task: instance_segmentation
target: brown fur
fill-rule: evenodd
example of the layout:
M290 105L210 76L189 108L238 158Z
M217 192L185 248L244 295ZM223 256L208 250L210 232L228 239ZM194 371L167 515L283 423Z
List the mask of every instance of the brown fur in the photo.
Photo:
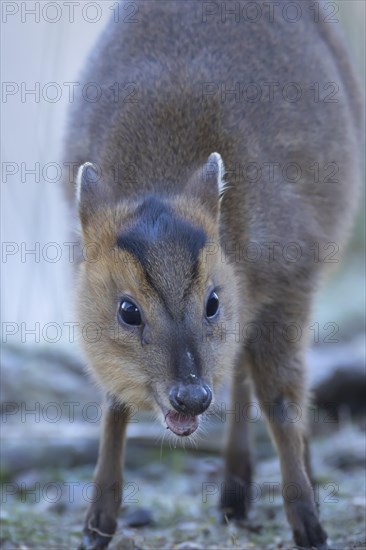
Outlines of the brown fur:
M312 21L308 1L302 3L302 19L295 25L279 17L240 24L213 14L203 23L201 1L139 2L138 22L131 26L111 22L97 45L84 78L102 85L104 96L98 103L81 102L73 109L65 158L79 165L92 161L102 172L99 183L82 179L79 209L84 246L98 244L99 260L81 264L78 291L79 313L82 324L95 323L102 331L102 336L84 344L92 372L113 401L107 413L96 477L103 487L103 498L90 505L85 528L85 545L94 549L110 540L93 529L113 535L118 507L111 503L107 487L115 479L119 481L118 462L107 457L122 450L128 405L148 406L163 413L169 405L169 389L174 382L183 383L193 370L202 382L213 388L234 368L233 400L243 406L251 399L246 379L250 378L263 411L271 405L268 424L279 453L283 484L300 488L301 497L293 499L290 491L285 500L286 512L298 546L325 548L327 536L320 525L310 482L310 462L306 440L307 387L304 364L307 325L311 315L312 300L321 275L328 243L342 247L354 212L360 175L361 101L341 35L334 26ZM226 453L226 476L221 502L226 517L244 517L247 510L251 462L246 422L231 425ZM296 82L304 93L296 105L280 98L247 103L239 98L223 100L219 91L202 97L207 82L233 89L237 82ZM153 241L154 224L162 228L167 218L171 227L188 227L205 235L206 241L195 262L188 244L182 245L180 233ZM251 162L263 167L268 161L284 165L291 160L302 168L301 180L293 184L278 169L272 178L267 171L253 184L244 168ZM147 217L154 218L154 208L162 212L160 221L151 222L146 238L146 266L135 258L145 247L132 253L116 244L120 235L143 234ZM143 326L129 330L118 322L117 310L122 295L132 297L143 313ZM215 151L221 155L226 169L227 188L220 201L217 177L205 177L208 157ZM308 89L314 81L339 84L337 102L315 101ZM109 87L115 82L134 82L138 102L112 101ZM235 338L233 332L238 322L242 332L250 321L260 328L275 325L274 338ZM207 323L203 315L208 290L217 284L220 304L218 320ZM322 169L330 162L338 165L337 182L316 182L310 167L317 162ZM266 251L269 243L277 243L271 258L265 252L254 262L241 253L253 243ZM301 423L284 422L283 412L291 401L303 410ZM302 329L302 337L291 344L281 330L292 322ZM301 249L301 257L293 262L283 257L282 248L295 242ZM314 261L313 244L317 243L321 252L320 261ZM126 165L133 166L133 177L126 176ZM114 415L117 402L124 407Z
M120 403L145 408L157 407L157 403L152 400L152 391L158 403L168 404L167 397L171 378L168 374L170 369L171 357L164 342L182 338L182 334L176 334L159 298L146 281L145 275L139 263L128 253L118 249L115 243L116 236L136 208L136 203L118 205L115 209L105 209L93 217L93 223L85 227L83 235L84 247L98 242L98 262L84 262L80 267L78 296L80 325L85 326L92 320L101 330L100 337L96 332L94 345L92 331L88 336L89 341L85 346L93 371L103 388L115 396ZM238 293L231 263L217 261L217 255L203 249L200 256L200 268L194 291L190 297L191 310L187 324L196 336L198 346L207 335L202 324L200 306L212 279L219 281L228 280L231 284L223 289L222 298L225 302L225 321L230 328L239 320L237 312ZM144 312L154 330L153 339L148 345L141 345L140 335L123 331L115 317L119 293L122 289L124 294L132 296ZM230 336L224 337L220 330L212 355L212 360L204 362L205 372L203 376L207 381L216 383L226 376L235 356L236 349ZM204 210L193 201L177 199L171 202L177 215L205 229L212 242L218 243L217 227ZM175 256L173 243L165 258L157 258L156 274L167 273L169 263L175 265L174 294L177 299L173 306L178 318L182 305L187 309L188 303L183 303L181 290L187 277L187 266Z

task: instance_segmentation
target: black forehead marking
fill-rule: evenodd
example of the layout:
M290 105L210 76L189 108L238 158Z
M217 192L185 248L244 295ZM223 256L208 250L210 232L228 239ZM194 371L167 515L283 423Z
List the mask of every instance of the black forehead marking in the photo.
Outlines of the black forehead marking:
M176 217L169 207L155 197L149 197L136 209L136 216L138 220L132 228L117 236L117 246L132 254L141 264L145 268L151 267L149 260L149 251L151 247L155 247L159 245L172 244L189 252L190 259L193 265L197 269L197 262L200 252L205 245L207 240L205 232L200 228L182 219Z
M136 222L131 228L117 236L117 246L133 255L137 259L144 270L147 282L159 295L168 311L170 311L165 284L160 280L166 276L169 283L169 272L163 271L166 266L164 255L169 254L171 259L176 257L176 262L181 262L185 258L184 269L189 264L190 275L189 280L185 280L185 296L198 272L198 263L199 255L207 240L205 232L200 228L182 219L178 218L168 206L152 195L146 199L136 210Z

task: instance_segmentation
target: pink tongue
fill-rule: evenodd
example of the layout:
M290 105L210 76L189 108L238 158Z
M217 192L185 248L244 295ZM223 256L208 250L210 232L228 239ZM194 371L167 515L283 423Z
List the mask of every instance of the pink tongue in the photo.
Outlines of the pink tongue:
M194 416L187 416L171 410L167 414L165 418L168 427L171 431L177 435L182 436L187 436L195 432L198 426L199 422L198 417Z

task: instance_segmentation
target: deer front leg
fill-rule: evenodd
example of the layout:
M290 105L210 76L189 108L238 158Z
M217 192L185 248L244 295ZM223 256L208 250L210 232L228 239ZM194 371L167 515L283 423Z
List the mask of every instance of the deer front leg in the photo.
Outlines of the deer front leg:
M285 420L284 422L274 419L268 422L278 450L280 459L282 479L282 492L287 516L292 529L295 543L300 547L311 548L315 547L319 549L327 548L326 543L327 536L319 522L317 506L314 500L314 492L306 468L304 457L304 437L301 427L296 425L289 425ZM278 403L279 415L283 415L286 407L286 399L282 403Z
M221 500L220 504L224 518L231 519L243 519L247 516L250 500L250 487L252 475L252 464L250 450L250 439L248 429L248 423L246 419L246 405L250 403L251 395L250 387L245 376L245 351L239 357L235 366L232 383L232 393L230 426L228 436L225 453L225 477L221 489Z
M312 486L309 477L309 459L306 439L307 395L305 384L303 352L302 342L295 342L284 336L283 326L288 326L291 320L289 314L281 315L281 308L277 307L274 311L266 312L266 321L277 318L277 335L271 343L263 339L251 347L251 355L250 368L256 392L279 454L282 478L282 491L287 518L292 528L295 543L302 548L312 548L325 549L327 536L320 524ZM297 326L305 327L303 322L297 320Z
M94 494L93 501L87 511L83 534L83 539L80 549L93 550L106 548L114 535L117 525L117 517L121 502L122 494L122 462L126 429L129 416L128 409L117 405L112 398L106 401L103 417L103 424L97 465L94 474Z

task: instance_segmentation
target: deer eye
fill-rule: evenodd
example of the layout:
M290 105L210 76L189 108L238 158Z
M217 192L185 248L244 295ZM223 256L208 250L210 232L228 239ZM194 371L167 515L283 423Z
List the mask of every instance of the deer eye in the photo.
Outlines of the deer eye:
M219 300L217 294L213 291L210 295L207 301L206 308L206 317L208 318L212 318L217 314L219 307Z
M119 316L125 324L136 326L141 325L141 315L139 310L135 304L127 300L122 300L119 309Z

